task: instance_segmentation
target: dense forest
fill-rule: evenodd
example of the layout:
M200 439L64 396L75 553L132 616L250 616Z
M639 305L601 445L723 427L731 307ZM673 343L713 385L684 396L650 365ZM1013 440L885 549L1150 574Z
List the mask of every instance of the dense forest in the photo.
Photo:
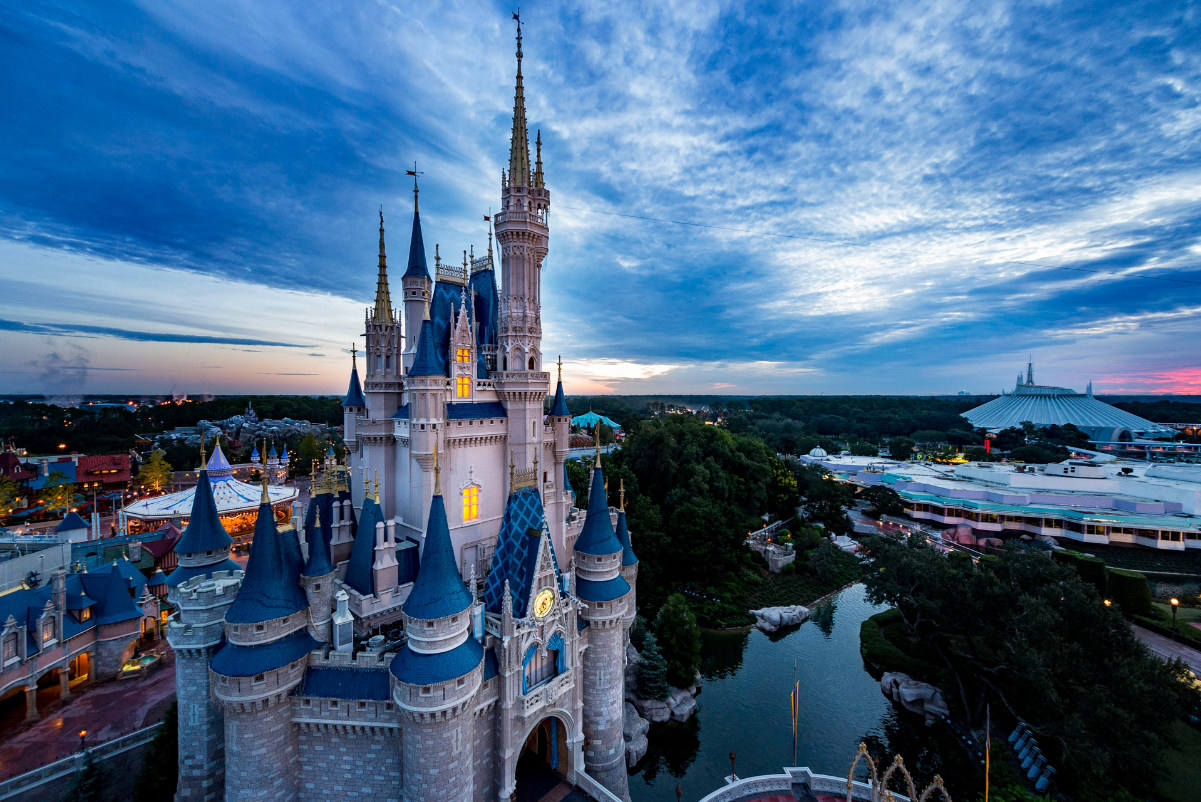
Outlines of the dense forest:
M140 407L136 412L115 408L65 408L35 401L19 400L9 404L0 404L0 440L26 448L31 454L90 453L123 452L134 447L137 434L155 433L195 424L201 420L221 420L244 413L248 402L252 402L259 418L290 418L334 425L342 425L341 399L329 397L286 396L232 396L203 401Z

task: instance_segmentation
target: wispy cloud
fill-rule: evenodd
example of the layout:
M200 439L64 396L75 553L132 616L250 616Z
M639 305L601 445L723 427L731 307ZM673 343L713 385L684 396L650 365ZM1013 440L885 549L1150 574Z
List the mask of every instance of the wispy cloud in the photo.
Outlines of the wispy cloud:
M109 337L140 342L222 344L239 345L254 345L296 348L306 348L312 346L291 343L217 336L138 331L77 324L25 323L0 319L0 330L24 333L58 336L76 336Z

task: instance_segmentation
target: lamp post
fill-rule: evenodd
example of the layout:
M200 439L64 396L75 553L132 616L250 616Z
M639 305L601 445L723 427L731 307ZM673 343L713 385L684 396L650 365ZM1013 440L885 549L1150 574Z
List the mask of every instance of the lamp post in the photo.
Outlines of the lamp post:
M80 744L80 752L85 751L86 747L86 738L87 730L79 730Z
M731 763L731 782L736 782L738 779L735 770L735 764L736 756L735 752L731 751L729 756Z
M675 791L677 799L677 802L681 801L683 790L682 785L677 784Z
M1177 632L1176 627L1177 609L1179 605L1179 600L1176 598L1171 598L1170 601L1172 612L1173 636L1176 637Z

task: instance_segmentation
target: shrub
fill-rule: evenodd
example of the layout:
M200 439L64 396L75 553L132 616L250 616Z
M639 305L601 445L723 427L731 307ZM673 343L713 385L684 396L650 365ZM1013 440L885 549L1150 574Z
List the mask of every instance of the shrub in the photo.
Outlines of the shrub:
M666 679L667 666L653 633L647 632L644 639L644 646L640 654L637 677L638 681L638 696L643 699L651 699L662 700L667 698L672 691Z
M700 665L701 636L697 621L684 597L679 593L669 596L656 618L655 633L667 665L666 678L674 687L685 688L693 684Z
M637 615L633 625L630 630L630 643L640 652L642 651L648 630L645 618L641 615Z
M987 554L980 557L977 563L977 567L983 570L996 570L1000 568L1003 563L997 555Z
M780 573L783 574L794 574L796 571L796 565L794 561L781 566Z
M1108 590L1109 598L1120 607L1123 613L1129 615L1153 617L1152 601L1148 582L1144 575L1136 572L1118 569L1107 569Z
M1073 566L1081 579L1094 587L1102 598L1107 598L1108 584L1104 560L1094 556L1066 549L1059 549L1052 552L1054 558L1062 563Z

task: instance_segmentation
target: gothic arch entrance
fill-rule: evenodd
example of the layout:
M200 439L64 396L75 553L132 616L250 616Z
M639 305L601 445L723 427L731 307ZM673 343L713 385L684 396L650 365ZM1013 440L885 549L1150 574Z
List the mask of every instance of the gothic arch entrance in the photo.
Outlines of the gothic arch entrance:
M556 715L549 715L537 723L526 737L515 768L515 789L512 799L516 802L538 802L561 785L566 785L569 765L572 757L568 743L568 725Z

